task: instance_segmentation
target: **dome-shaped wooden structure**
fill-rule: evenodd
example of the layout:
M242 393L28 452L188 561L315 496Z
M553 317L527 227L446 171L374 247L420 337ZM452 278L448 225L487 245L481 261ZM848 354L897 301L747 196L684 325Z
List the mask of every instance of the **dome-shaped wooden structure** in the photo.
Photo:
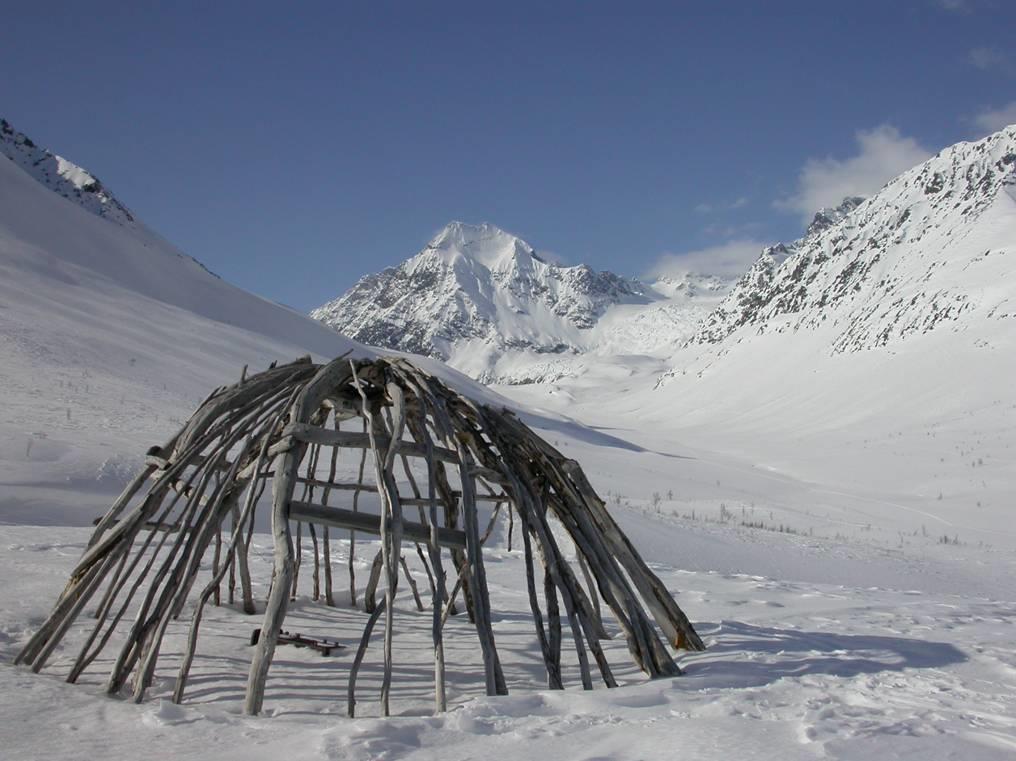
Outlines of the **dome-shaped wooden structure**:
M393 601L399 582L403 543L414 542L431 582L436 709L445 709L443 623L460 589L479 638L487 694L507 693L493 632L477 503L494 503L494 513L519 524L527 570L528 595L550 687L562 687L560 596L573 639L584 687L593 688L588 651L608 688L616 683L601 646L604 606L615 616L635 663L650 677L680 674L659 633L675 648L702 649L703 644L684 614L618 527L576 463L537 436L511 412L473 401L402 358L352 359L342 357L322 366L305 359L270 369L212 393L166 446L149 450L146 466L100 520L52 613L19 654L18 661L40 670L87 603L97 599L94 619L67 680L74 682L104 648L119 645L105 688L114 695L128 687L139 702L152 682L168 622L187 612L192 621L175 684L174 700L183 700L204 609L210 600L217 602L228 571L230 599L237 583L245 612L255 613L247 555L258 507L269 484L275 565L260 635L249 669L245 707L253 715L261 710L266 680L299 569L299 546L292 533L306 522L315 541L315 582L318 576L317 529L322 530L326 603L332 603L329 527L379 535L381 548L363 598L370 615L349 674L349 714L353 714L356 675L375 623L384 617L384 663L380 711L387 716L392 672ZM348 449L359 459L359 476L353 484L336 478L336 457ZM556 520L575 544L579 574L567 560L551 527ZM376 493L380 507L375 513L358 509L359 494ZM542 595L537 591L537 561L544 567ZM356 591L350 554L350 590L355 605ZM375 590L383 579L384 598L374 604Z

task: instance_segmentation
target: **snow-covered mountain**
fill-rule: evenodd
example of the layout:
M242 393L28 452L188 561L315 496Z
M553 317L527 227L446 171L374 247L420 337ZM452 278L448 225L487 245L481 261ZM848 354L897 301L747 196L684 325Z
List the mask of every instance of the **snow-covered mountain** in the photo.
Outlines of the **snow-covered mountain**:
M647 301L640 284L606 272L597 272L585 265L565 267L543 260L528 243L490 224L470 225L452 221L422 251L399 266L362 278L349 292L313 311L312 316L363 342L448 359L454 352L455 342L480 339L501 350L527 348L543 354L578 350L580 331L590 329L610 304Z
M26 135L18 131L5 119L0 119L0 152L43 185L91 212L121 225L132 226L135 221L133 214L109 192L95 176L73 163L37 145Z
M793 522L827 522L841 533L876 523L894 522L900 532L951 530L971 537L968 541L1016 546L1016 534L1007 528L1016 469L1011 453L1016 446L1016 169L1016 125L977 142L959 143L896 178L867 200L824 212L801 241L769 248L692 336L659 366L605 355L580 378L562 377L547 383L504 390L527 405L561 410L599 428L632 431L662 431L659 452L668 440L725 451L743 461L716 481L716 487L750 473L764 480L822 485L798 504ZM691 473L690 464L676 463L673 472ZM734 488L726 509L739 501ZM775 500L784 509L796 500Z
M832 352L849 352L889 345L932 330L977 328L986 320L1013 320L1016 315L1016 292L1003 276L1012 271L1013 234L994 214L996 204L1016 197L1016 127L1010 127L980 141L953 145L919 166L900 175L867 201L850 197L838 208L820 213L803 238L791 244L768 247L693 338L698 343L719 343L744 326L757 333L806 330L825 325L833 326Z
M586 355L601 353L656 354L670 351L689 335L730 284L715 276L691 274L647 284L606 272L598 272L586 265L564 266L545 260L527 242L490 224L472 225L452 221L415 256L396 267L363 278L343 296L313 311L311 316L364 343L436 357L485 382L526 383L574 374Z

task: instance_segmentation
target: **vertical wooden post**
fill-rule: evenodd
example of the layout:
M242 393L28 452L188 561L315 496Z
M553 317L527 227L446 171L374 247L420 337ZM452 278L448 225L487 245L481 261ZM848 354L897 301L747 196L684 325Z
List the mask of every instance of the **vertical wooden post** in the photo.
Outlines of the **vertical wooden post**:
M475 486L470 468L473 459L461 442L457 442L460 462L460 476L462 496L462 508L466 538L466 548L470 579L472 583L475 621L484 663L487 695L499 695L508 694L494 639L489 608L489 598L483 562L475 497Z
M295 600L297 596L300 567L302 562L302 522L297 522L296 530L295 551L295 556L294 565L292 573L291 592L291 600Z
M247 714L254 715L260 713L263 704L265 684L277 642L280 629L285 616L295 575L293 545L289 523L289 507L298 473L299 465L306 448L306 444L294 443L293 448L282 453L276 458L273 495L272 529L275 553L274 562L274 581L269 596L258 642L255 647L249 672L244 709Z

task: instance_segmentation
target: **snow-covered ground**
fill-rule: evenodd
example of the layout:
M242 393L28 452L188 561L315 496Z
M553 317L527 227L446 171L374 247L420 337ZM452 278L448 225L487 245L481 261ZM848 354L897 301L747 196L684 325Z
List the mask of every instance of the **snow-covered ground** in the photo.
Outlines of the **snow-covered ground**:
M327 657L282 646L269 679L265 716L250 719L240 712L249 654L248 636L259 621L225 607L209 613L186 704L169 703L175 659L165 656L149 699L143 706L101 696L101 668L73 686L62 682L68 656L59 657L40 675L7 666L0 668L0 712L5 758L147 758L156 747L162 757L178 759L454 759L555 757L565 759L669 759L679 755L697 759L890 759L899 758L1010 759L1016 751L1016 654L1011 647L1016 601L967 590L934 591L933 559L917 563L870 546L758 531L746 543L729 528L665 521L626 507L616 511L657 572L694 618L710 649L681 659L685 676L646 683L629 668L621 668L622 687L582 692L573 663L566 671L566 691L546 691L523 587L524 565L517 552L493 551L488 564L496 634L511 695L484 698L476 637L466 621L452 619L447 633L451 708L445 715L431 717L429 613L417 613L407 592L402 592L395 642L394 718L376 719L380 663L370 650L358 688L360 719L344 719L349 648ZM0 585L0 656L6 661L43 616L87 538L83 528L0 527L0 578L17 581ZM351 647L359 637L365 614L342 606L333 610L305 601L296 605L286 622L288 630L336 638ZM780 576L689 569L731 564L713 549L743 542L749 549L742 561L746 567L762 555L779 556ZM271 549L263 537L257 543L254 573L264 580ZM336 542L336 586L344 587L345 542ZM605 642L616 663L624 664L623 643ZM817 568L836 583L792 580L815 575ZM183 621L167 642L180 642ZM371 557L361 543L358 558Z

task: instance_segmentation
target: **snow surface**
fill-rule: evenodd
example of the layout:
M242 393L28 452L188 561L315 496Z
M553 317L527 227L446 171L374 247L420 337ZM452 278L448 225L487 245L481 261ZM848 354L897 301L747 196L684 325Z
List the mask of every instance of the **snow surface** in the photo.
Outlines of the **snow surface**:
M463 619L450 621L451 711L429 716L429 618L400 596L393 719L375 719L379 664L368 655L361 688L365 718L342 719L348 649L330 659L282 647L268 682L265 717L248 718L239 713L251 628L261 623L226 607L210 612L187 704L171 705L174 628L149 701L140 706L101 696L101 668L73 686L63 683L68 647L38 676L9 662L45 616L85 543L85 525L105 507L148 447L167 438L211 388L277 359L371 351L302 316L226 284L139 224L119 225L26 174L14 161L0 164L0 608L0 757L35 759L122 758L472 759L479 758L645 759L668 758L1012 759L1016 753L1016 532L1012 527L1016 432L1016 350L1011 324L985 304L1011 296L1016 200L1002 186L963 228L964 247L992 252L960 282L975 304L961 322L949 320L881 347L834 352L842 328L822 321L778 329L801 315L771 315L764 331L746 322L716 344L659 340L660 352L603 351L578 371L540 384L499 386L547 439L581 463L619 522L698 627L710 649L680 658L686 676L647 683L626 664L623 640L606 641L625 686L583 693L571 662L564 693L545 690L524 591L524 563L499 537L488 564L498 641L512 695L483 698L475 636ZM303 600L295 606L286 627L353 642L362 630L363 615L344 606L332 612ZM418 360L458 387L495 404L500 398L432 360ZM256 535L254 564L261 584L267 576L269 537ZM892 246L882 256L903 268L920 250ZM346 543L335 541L336 586L343 589ZM591 331L604 331L621 304L607 307ZM681 284L653 286L666 299L681 299Z
M326 617L321 607L304 601L292 607L286 627L310 635L336 637L349 647L329 658L282 646L269 677L265 716L254 719L241 715L250 628L260 622L225 607L208 612L186 704L169 703L176 663L168 654L183 640L184 620L170 631L150 699L142 706L101 696L102 664L74 686L62 682L73 647L38 676L20 668L0 667L0 701L5 753L11 758L140 758L158 752L173 759L476 759L480 758L669 759L677 754L697 759L883 759L904 758L1009 759L1016 750L1016 665L1011 636L1016 616L1015 603L972 595L864 585L868 562L881 562L888 580L896 564L861 546L849 557L826 555L820 545L810 563L824 564L837 583L807 583L752 574L681 570L689 563L711 563L709 547L696 532L664 525L663 538L678 538L677 546L641 543L656 571L695 618L709 650L681 660L686 676L645 683L628 668L621 668L619 689L582 692L574 662L565 662L566 691L546 691L524 591L524 564L517 552L493 551L487 566L495 609L494 627L511 695L483 698L476 636L465 620L451 620L447 631L450 711L430 717L429 613L417 613L409 597L401 596L394 650L393 719L376 718L380 671L376 652L369 650L358 692L363 719L343 719L346 672L365 614L342 606ZM0 586L0 656L7 660L43 617L87 538L83 529L4 527L0 529L0 578L20 581ZM254 573L263 580L271 572L267 536L256 541ZM770 533L764 539L766 553L794 555L794 538ZM633 512L625 514L625 527L659 535L657 519ZM616 640L603 643L616 662L624 663L624 645ZM345 567L345 543L336 542L336 572ZM359 559L374 553L359 543Z

